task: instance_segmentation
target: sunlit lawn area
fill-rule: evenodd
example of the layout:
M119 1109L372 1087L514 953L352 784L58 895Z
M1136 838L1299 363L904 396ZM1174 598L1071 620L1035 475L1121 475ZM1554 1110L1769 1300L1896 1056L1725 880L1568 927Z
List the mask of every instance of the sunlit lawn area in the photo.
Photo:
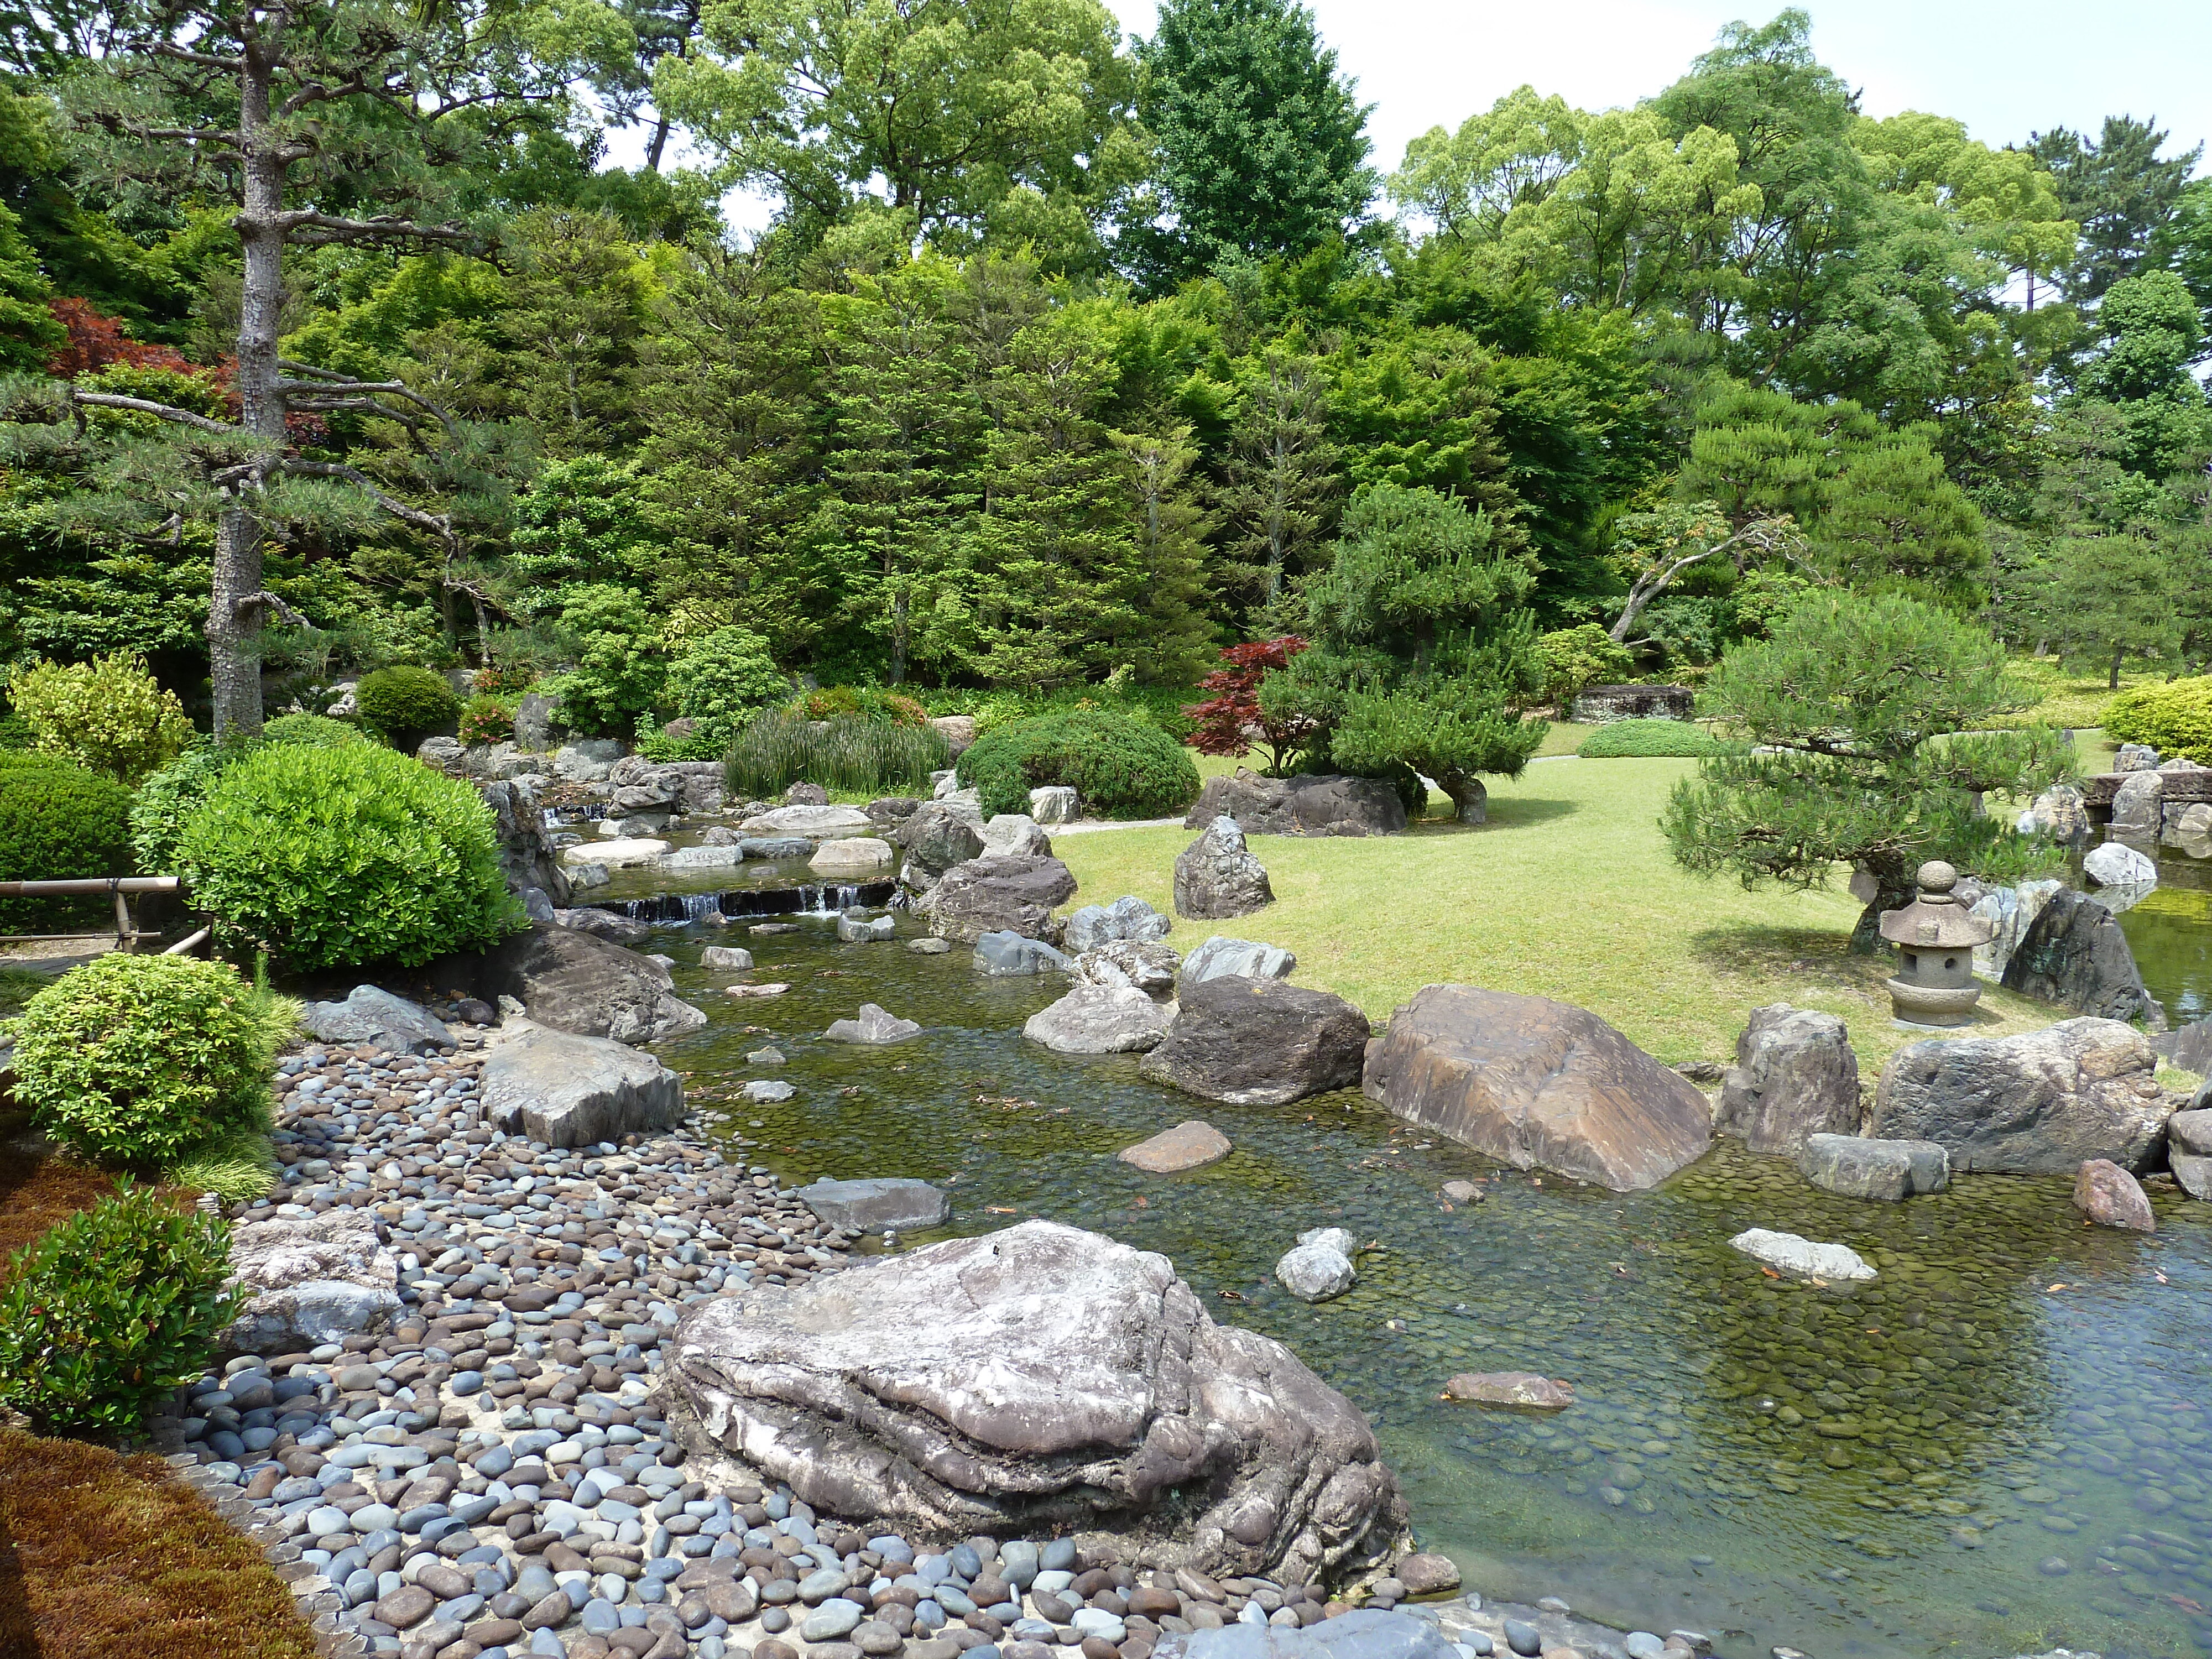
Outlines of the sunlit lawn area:
M1848 956L1844 945L1860 908L1838 881L1826 891L1746 890L1732 880L1701 881L1674 866L1654 822L1671 785L1693 766L1686 760L1547 761L1531 765L1520 781L1493 786L1490 824L1472 830L1434 823L1405 836L1361 840L1254 837L1251 845L1267 867L1278 902L1251 917L1220 923L1178 921L1170 942L1186 951L1213 932L1265 940L1297 953L1296 981L1345 994L1378 1020L1426 982L1463 982L1552 997L1593 1009L1667 1062L1728 1059L1750 1007L1778 1000L1842 1015L1869 1073L1897 1048L1925 1034L1896 1030L1880 983L1893 969L1887 960ZM1171 914L1173 860L1193 837L1178 827L1063 836L1054 846L1081 882L1078 904L1134 893ZM2038 1028L2065 1016L2062 1012L1990 988L1977 1036Z

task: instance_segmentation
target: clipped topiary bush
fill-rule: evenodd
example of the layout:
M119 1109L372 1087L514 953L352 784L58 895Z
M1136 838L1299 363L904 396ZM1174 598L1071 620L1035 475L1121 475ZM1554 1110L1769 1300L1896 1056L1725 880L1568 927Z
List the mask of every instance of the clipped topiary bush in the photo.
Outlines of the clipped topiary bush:
M297 1006L255 990L226 963L189 957L111 952L72 969L31 999L15 1027L16 1093L44 1133L90 1161L158 1170L212 1139L266 1125L270 1099L270 1079L275 1052L296 1026Z
M215 1352L217 1337L235 1316L240 1297L228 1288L228 1224L216 1216L184 1211L155 1191L128 1188L58 1224L13 1259L0 1299L0 1400L27 1415L40 1431L128 1431L161 1396L201 1375Z
M493 813L473 788L392 750L363 744L331 749L265 745L223 771L187 822L177 850L178 866L228 945L265 950L291 970L311 970L386 962L412 967L448 952L483 948L521 924L519 908L505 890Z
M2103 728L2116 741L2149 744L2167 758L2180 757L2212 766L2212 676L2203 676L2161 684L2143 685L2121 693L2107 706Z
M411 752L423 738L439 732L456 721L461 707L460 699L442 677L424 667L397 665L373 671L356 684L356 699L360 723L398 748Z
M695 641L669 668L668 695L678 716L696 722L697 737L726 747L750 716L788 698L791 687L787 677L775 666L767 640L749 629L732 626L716 629Z
M44 880L106 877L129 874L131 791L112 777L99 775L49 755L0 750L0 880ZM0 932L35 932L99 922L112 915L107 899L0 898Z
M32 728L38 749L93 771L133 781L171 762L191 739L193 731L176 695L160 687L138 654L121 650L82 664L62 664L37 660L19 665L9 677L9 700Z
M1169 734L1146 722L1103 708L1048 714L1004 723L982 734L958 761L958 778L963 787L977 787L985 814L1027 813L1030 788L1057 784L1073 785L1086 811L1105 817L1163 816L1184 811L1200 793L1200 779L1190 754Z
M1583 758L1622 757L1701 757L1719 753L1723 746L1703 727L1688 722L1662 719L1630 719L1600 726L1576 750Z

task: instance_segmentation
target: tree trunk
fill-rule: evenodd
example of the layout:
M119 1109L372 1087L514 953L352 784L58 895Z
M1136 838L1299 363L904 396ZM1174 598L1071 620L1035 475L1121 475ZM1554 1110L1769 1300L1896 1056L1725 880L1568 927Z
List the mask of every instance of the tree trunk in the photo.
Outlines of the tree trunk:
M2108 683L2108 690L2118 691L2124 655L2124 647L2116 645L2113 652Z
M1486 823L1486 788L1478 778L1470 775L1454 774L1438 779L1440 786L1454 803L1455 821L1464 824L1483 824Z
M1867 904L1856 925L1849 945L1852 954L1875 954L1884 944L1878 929L1883 912L1901 908L1913 902L1917 892L1913 869L1899 859L1868 860L1868 871L1875 878L1877 889L1875 898Z

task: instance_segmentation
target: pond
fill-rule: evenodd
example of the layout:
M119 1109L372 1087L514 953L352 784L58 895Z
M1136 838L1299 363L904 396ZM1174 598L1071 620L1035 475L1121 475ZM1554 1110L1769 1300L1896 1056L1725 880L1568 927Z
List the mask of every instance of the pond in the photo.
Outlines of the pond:
M2194 858L2173 848L2157 848L2160 884L2139 902L2120 913L2120 921L2149 993L2164 1005L2171 1024L2179 1025L2212 1016L2212 860Z
M1024 1042L1018 1028L1063 981L981 978L962 951L930 958L894 944L839 945L826 918L777 934L672 925L656 935L710 1027L663 1048L711 1124L789 1181L902 1174L949 1186L955 1231L979 1232L1041 1214L1166 1253L1220 1318L1274 1335L1370 1413L1406 1486L1419 1540L1456 1558L1474 1589L1523 1601L1550 1594L1620 1626L1709 1631L1727 1659L1754 1659L1780 1644L1817 1656L2014 1655L2065 1646L2118 1657L2212 1650L2212 1209L2163 1192L2155 1238L2083 1228L2061 1179L1966 1177L1948 1194L1895 1206L1847 1201L1807 1187L1788 1164L1725 1146L1656 1193L1624 1196L1510 1171L1408 1129L1352 1093L1273 1109L1224 1107L1164 1091L1137 1076L1133 1057L1063 1058ZM1850 1291L1806 1289L1772 1279L1726 1242L1754 1224L1847 1243L1879 1265L1879 1280ZM1370 1249L1351 1294L1310 1308L1273 1286L1272 1264L1303 1227L1347 1225ZM1455 1370L1529 1369L1572 1382L1578 1403L1549 1419L1494 1413L1437 1398ZM1237 1152L1213 1168L1164 1180L1115 1162L1116 1151L1183 1119L1204 1116L1234 1139ZM916 1040L878 1050L822 1043L814 1034L870 1000L929 1028ZM696 963L702 945L744 943L787 996L733 1000ZM774 1038L797 1096L766 1109L736 1098L750 1051ZM1487 1201L1448 1209L1437 1194L1449 1178L1481 1179Z

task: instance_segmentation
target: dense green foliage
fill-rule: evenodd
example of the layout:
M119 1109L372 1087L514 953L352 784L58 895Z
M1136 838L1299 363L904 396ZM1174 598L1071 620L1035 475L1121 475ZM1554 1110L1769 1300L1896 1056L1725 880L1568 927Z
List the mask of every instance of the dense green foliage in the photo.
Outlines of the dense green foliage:
M1979 631L1911 598L1824 592L1808 598L1776 623L1771 639L1731 652L1706 688L1702 704L1731 743L1673 791L1662 822L1677 861L1698 873L1734 872L1747 886L1770 879L1804 888L1826 883L1838 863L1867 868L1878 887L1854 935L1856 948L1873 949L1880 913L1911 902L1917 865L1934 857L1994 879L2018 878L2049 851L2014 835L1982 805L1985 793L2032 794L2071 771L2071 750L2063 733L2044 727L1987 732L1990 718L2028 708L2035 698L2007 672L2002 648Z
M130 843L140 871L155 874L173 874L178 846L185 823L220 772L249 751L247 744L202 744L188 750L170 764L145 780L131 799L129 808Z
M1031 788L1054 785L1073 786L1085 814L1105 817L1141 817L1182 812L1198 796L1201 781L1188 751L1154 725L1103 708L1076 709L1006 721L986 730L960 757L957 770L960 785L978 788L984 814L1028 813Z
M790 687L787 678L776 668L768 641L747 629L730 627L715 629L696 640L670 667L670 699L677 716L694 721L698 738L716 748L726 747L746 717L788 696Z
M1617 683L1633 668L1633 657L1627 648L1612 640L1606 629L1595 623L1582 623L1570 629L1553 630L1541 635L1535 643L1546 694L1564 706L1577 693L1595 684Z
M486 947L517 925L520 911L506 890L492 813L474 789L388 749L362 744L343 747L265 745L223 769L187 818L175 852L179 868L228 947L266 949L283 967L300 972L384 963L416 966L444 953Z
M357 713L361 724L402 750L411 750L424 738L455 724L462 702L444 678L428 670L404 664L379 669L362 678L356 689Z
M52 757L33 753L0 764L0 880L55 880L129 874L131 793L112 778L94 774ZM106 900L0 898L0 931L43 931L83 921L97 927L112 911Z
M327 748L349 746L365 740L356 727L344 721L310 714L285 714L266 722L262 735L264 743Z
M1607 723L1599 727L1575 750L1581 758L1678 757L1701 757L1720 753L1721 744L1708 731L1691 722L1662 719L1631 719Z
M177 696L156 684L142 657L121 651L79 665L33 660L18 665L8 681L9 700L30 725L38 748L82 767L133 782L176 757L192 732Z
M112 952L72 969L30 1000L15 1028L16 1092L43 1133L83 1158L106 1164L162 1170L189 1148L237 1131L266 1127L270 1104L270 1077L275 1050L295 1027L297 1008L247 986L227 963L191 957Z
M0 1401L27 1415L39 1430L128 1435L160 1397L199 1376L215 1353L216 1339L237 1312L241 1293L228 1288L228 1226L221 1218L186 1210L152 1190L129 1188L55 1226L9 1263L0 1299Z
M2122 693L2107 706L2104 729L2118 741L2150 744L2168 758L2183 757L2203 765L2212 765L2212 675L2145 685Z
M762 712L738 729L729 746L726 775L730 793L743 798L775 799L795 782L809 781L830 790L859 794L927 793L932 772L950 765L949 744L936 730L856 714L845 714L818 720L790 709Z

